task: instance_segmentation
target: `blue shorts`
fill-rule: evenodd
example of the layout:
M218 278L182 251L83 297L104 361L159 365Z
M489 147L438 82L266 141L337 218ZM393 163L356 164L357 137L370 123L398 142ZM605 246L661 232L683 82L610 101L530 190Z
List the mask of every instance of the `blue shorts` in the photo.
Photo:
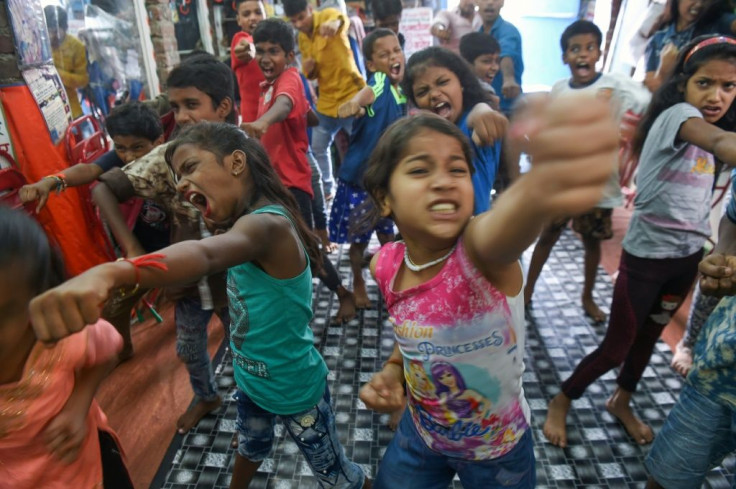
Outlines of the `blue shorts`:
M645 465L650 474L660 485L669 489L691 489L701 487L707 471L722 461L725 456L736 449L736 411L724 405L714 402L703 395L687 382L682 390L678 401L670 412L645 461Z
M274 439L274 424L277 416L281 419L287 431L304 456L322 488L339 489L361 489L365 480L365 474L358 465L348 460L336 433L334 414L331 407L329 390L326 385L324 395L317 405L303 412L287 416L274 414L259 407L239 388L234 395L237 404L238 416L237 420L238 440L238 454L251 461L256 462L264 460L272 450Z
M438 453L428 448L417 432L407 408L404 413L394 437L390 443L380 463L376 479L373 484L373 489L447 489L456 473L465 489L489 489L500 488L533 489L536 484L535 458L531 431L527 430L514 448L504 456L492 460L474 461L453 458Z
M336 243L369 243L373 232L389 235L395 234L393 220L386 218L380 219L370 232L359 234L350 231L354 222L359 222L370 208L370 198L366 190L339 179L337 189L331 210L329 226L329 240Z

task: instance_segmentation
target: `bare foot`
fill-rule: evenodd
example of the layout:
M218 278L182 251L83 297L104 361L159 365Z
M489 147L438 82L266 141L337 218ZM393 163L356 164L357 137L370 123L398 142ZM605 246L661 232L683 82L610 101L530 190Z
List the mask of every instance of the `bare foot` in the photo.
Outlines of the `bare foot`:
M372 307L372 303L368 297L366 288L365 281L361 279L354 279L353 286L353 290L355 302L355 307L358 309L366 309Z
M177 421L177 430L179 434L184 434L194 427L204 416L220 407L222 403L222 399L218 396L214 401L204 401L196 397L194 403L189 407L185 413L181 415Z
M339 306L337 314L333 319L333 323L341 324L351 321L356 315L356 308L355 297L353 293L346 289L341 285L338 289L337 293L339 301Z
M387 424L388 428L395 432L398 426L406 408L406 406L402 407L402 408L391 413Z
M606 314L602 311L600 309L591 297L582 297L582 304L585 314L591 318L597 323L603 323L606 319Z
M339 244L331 242L329 238L327 229L317 229L313 232L319 237L324 251L329 254L333 253L338 250Z
M233 435L232 439L231 440L231 446L233 449L237 449L239 445L239 433L236 431Z
M549 402L547 417L544 424L543 431L545 436L551 444L564 448L567 446L566 431L566 416L569 410L571 403L571 399L567 397L564 393L560 392Z
M693 361L692 351L689 347L685 347L682 340L677 343L675 353L671 362L671 367L683 376L686 377L691 369Z
M636 443L643 445L653 442L654 436L651 428L638 418L634 414L629 404L628 399L624 399L619 395L620 389L617 389L611 398L606 401L606 407L607 411L621 422L629 435L633 438Z

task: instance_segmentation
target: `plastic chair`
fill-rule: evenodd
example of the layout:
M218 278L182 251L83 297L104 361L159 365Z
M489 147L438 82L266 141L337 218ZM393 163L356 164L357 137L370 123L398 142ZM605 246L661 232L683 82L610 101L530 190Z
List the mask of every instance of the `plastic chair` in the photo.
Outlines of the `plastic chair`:
M0 205L5 205L15 209L23 209L31 215L35 214L34 204L30 203L25 205L20 200L19 190L22 186L27 184L27 180L21 172L14 168L5 168L0 171Z
M65 142L68 156L71 164L84 163L89 163L94 161L109 150L109 143L101 124L98 120L90 115L85 115L72 122L68 128L65 135Z

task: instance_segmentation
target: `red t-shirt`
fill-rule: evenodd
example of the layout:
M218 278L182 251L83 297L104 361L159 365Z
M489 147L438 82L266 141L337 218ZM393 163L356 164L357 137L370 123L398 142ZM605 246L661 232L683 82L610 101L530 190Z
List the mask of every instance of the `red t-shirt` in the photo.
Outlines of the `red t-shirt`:
M257 120L258 101L260 90L260 84L265 81L263 74L254 58L248 62L239 60L232 54L231 63L231 67L236 76L238 83L241 101L240 111L243 122L251 122ZM233 53L235 47L242 39L246 39L249 43L253 44L253 39L251 35L245 32L241 31L234 35L231 46L231 53Z
M293 106L291 111L286 119L270 126L262 137L261 141L269 156L274 167L282 182L287 188L291 187L299 189L313 197L313 192L311 184L311 170L306 155L309 143L307 133L307 116L309 109L300 75L294 67L286 69L272 84L263 82L261 86L261 95L259 100L258 119L269 110L278 96L285 95L291 100Z

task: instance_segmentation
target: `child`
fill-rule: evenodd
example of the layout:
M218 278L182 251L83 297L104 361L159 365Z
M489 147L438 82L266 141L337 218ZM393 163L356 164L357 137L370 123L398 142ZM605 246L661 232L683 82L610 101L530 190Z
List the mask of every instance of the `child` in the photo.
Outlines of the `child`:
M403 8L401 0L372 0L370 3L376 28L385 28L391 30L398 38L400 46L403 50L405 41L405 37L399 30Z
M396 339L396 347L383 368L361 389L360 398L372 409L385 412L401 408L407 400L409 406L380 464L374 488L445 489L457 473L464 488L534 487L536 477L529 408L525 400L521 383L525 340L522 296L523 275L518 259L547 219L588 208L599 199L602 187L613 167L617 135L604 105L593 100L557 101L538 109L538 116L517 126L513 132L518 140L524 133L531 141L524 149L534 156L535 166L495 202L492 211L473 217L472 151L465 134L447 120L428 113L400 120L387 130L371 157L364 183L382 216L392 216L404 241L386 244L374 257L370 266L386 302Z
M483 90L487 92L491 99L491 105L495 110L499 110L500 99L496 94L492 86L492 82L499 70L500 44L491 36L481 32L472 32L463 36L460 40L459 48L460 54L466 61L472 65L473 70L479 81Z
M256 60L266 80L262 86L258 117L255 121L241 126L250 136L260 138L281 180L297 201L301 216L311 229L312 219L312 200L314 196L312 185L311 170L307 157L309 145L307 130L307 115L310 110L299 73L296 68L288 67L294 60L294 41L292 28L281 19L269 19L260 23L254 33ZM320 277L328 288L336 294L340 303L335 322L341 323L350 321L355 315L355 303L352 294L341 285L339 275L329 258L324 254Z
M177 178L177 192L192 203L213 226L226 232L198 241L180 243L139 259L105 264L92 269L38 298L31 307L33 323L40 338L48 341L84 327L84 322L74 319L99 315L99 304L120 288L155 287L188 282L226 269L228 274L228 295L233 317L231 336L237 390L239 443L230 488L246 488L262 461L271 451L274 435L273 428L276 415L282 419L287 430L308 461L321 487L362 488L366 478L358 465L348 461L337 437L326 381L327 367L315 348L309 323L312 317L312 266L321 262L320 251L316 240L301 219L294 199L280 181L261 145L232 125L204 122L185 129L167 149L166 158ZM59 316L65 297L77 297L78 307Z
M63 282L64 268L59 254L51 246L41 227L29 216L7 207L0 207L0 263L3 273L0 277L0 365L0 457L2 468L3 486L15 489L33 489L42 487L87 488L132 488L115 433L111 429L104 414L93 397L100 383L117 362L117 354L122 346L122 338L108 322L95 320L84 330L66 338L49 348L37 341L30 323L28 304L34 296Z
M379 27L363 40L363 51L367 68L372 73L366 86L348 102L340 106L337 113L341 117L356 117L348 151L340 168L336 195L332 206L330 220L330 240L339 243L350 242L349 256L353 275L353 289L358 309L371 307L362 273L365 252L371 237L372 231L376 231L380 243L384 244L394 239L393 222L384 218L371 230L356 236L351 229L360 219L360 213L368 196L362 186L363 173L370 153L376 145L383 131L393 122L406 114L406 100L399 87L404 73L404 55L394 31Z
M566 446L566 416L572 400L581 397L587 387L599 377L623 362L617 381L617 388L606 403L607 410L622 423L631 437L639 444L650 443L654 436L651 428L634 415L629 403L661 333L688 293L695 278L705 242L710 235L709 222L711 191L714 178L714 157L729 165L736 165L736 136L720 127L732 128L736 110L733 101L736 96L736 41L725 36L693 39L680 54L674 74L655 95L637 130L633 146L639 161L635 207L623 245L623 252L613 295L608 329L601 345L582 360L573 373L562 385L562 391L551 400L543 432L552 445Z
M315 12L306 0L284 0L284 13L299 32L298 37L299 50L302 56L302 70L308 79L317 79L319 87L319 97L317 103L317 115L320 123L313 131L312 148L322 175L326 199L330 200L335 193L330 147L338 131L343 128L349 135L353 119L338 118L337 108L357 93L365 84L352 55L348 35L349 20L344 14L331 7Z
M567 96L573 93L589 92L605 100L611 100L615 118L618 124L626 111L640 115L646 107L649 97L648 90L627 77L623 78L597 72L596 65L601 55L602 32L593 22L581 20L573 23L564 30L560 41L563 53L563 62L569 66L572 76L557 82L549 94L553 97ZM618 172L614 172L605 190L603 198L591 212L572 218L573 229L581 235L584 247L584 281L581 300L584 312L596 322L603 322L606 317L592 298L601 252L601 241L613 237L611 216L614 208L622 204ZM563 230L571 219L565 217L545 227L536 245L530 262L525 290L525 305L530 303L536 282L551 251Z
M736 196L732 185L732 197L726 216L721 219L718 243L714 252L700 263L699 270L703 275L700 284L705 294L731 295L723 299L707 321L695 347L695 362L677 402L670 412L647 457L645 464L650 474L648 489L685 489L701 487L707 471L736 449L736 385L734 381L736 374L736 305L734 271L736 267L736 202L732 199Z
M114 144L114 152L101 157L91 164L81 163L64 170L63 173L47 176L35 183L20 188L20 197L23 202L37 201L36 212L40 211L46 203L51 190L60 191L67 187L81 186L91 184L106 171L114 167L124 165L147 154L163 142L163 129L160 119L154 110L139 102L130 102L114 108L105 120L106 129ZM130 207L137 215L132 232L145 252L151 252L169 245L170 232L166 210L151 199L146 199ZM121 361L128 359L134 354L130 330L130 312L143 294L136 294L121 300L112 301L103 313L103 317L112 323L122 336L124 341L123 349L118 356Z
M256 119L258 108L258 98L260 91L260 85L264 80L263 75L257 64L253 60L255 53L252 35L258 23L266 17L264 6L261 0L236 0L237 15L236 19L241 31L234 34L231 46L231 52L232 58L231 67L237 78L241 101L240 114L243 122L251 122Z
M473 178L475 204L474 213L479 214L490 209L491 192L499 164L501 143L500 138L507 122L501 114L493 111L486 103L488 99L482 90L477 78L465 61L456 54L443 48L431 47L414 53L409 59L402 87L409 100L419 108L430 111L457 125L469 139L473 130L480 128L480 118L489 117L499 122L498 139L492 144L480 147L478 135L473 135L471 142L474 169Z
M207 231L198 210L188 202L183 201L176 193L175 185L164 157L168 143L160 145L144 156L129 163L124 168L114 168L100 176L100 183L93 190L93 197L116 239L129 258L141 255L145 252L133 233L129 230L117 204L133 197L150 199L165 208L170 224L171 242L200 239ZM196 399L177 420L177 431L183 434L196 425L201 418L221 405L207 349L207 326L214 312L221 319L227 335L229 320L226 303L224 274L193 284L167 289L167 294L175 303L175 317L177 340L177 355L186 365ZM201 120L214 121L234 121L232 72L225 64L208 54L199 54L189 58L170 72L166 82L168 96L178 127L191 125Z

